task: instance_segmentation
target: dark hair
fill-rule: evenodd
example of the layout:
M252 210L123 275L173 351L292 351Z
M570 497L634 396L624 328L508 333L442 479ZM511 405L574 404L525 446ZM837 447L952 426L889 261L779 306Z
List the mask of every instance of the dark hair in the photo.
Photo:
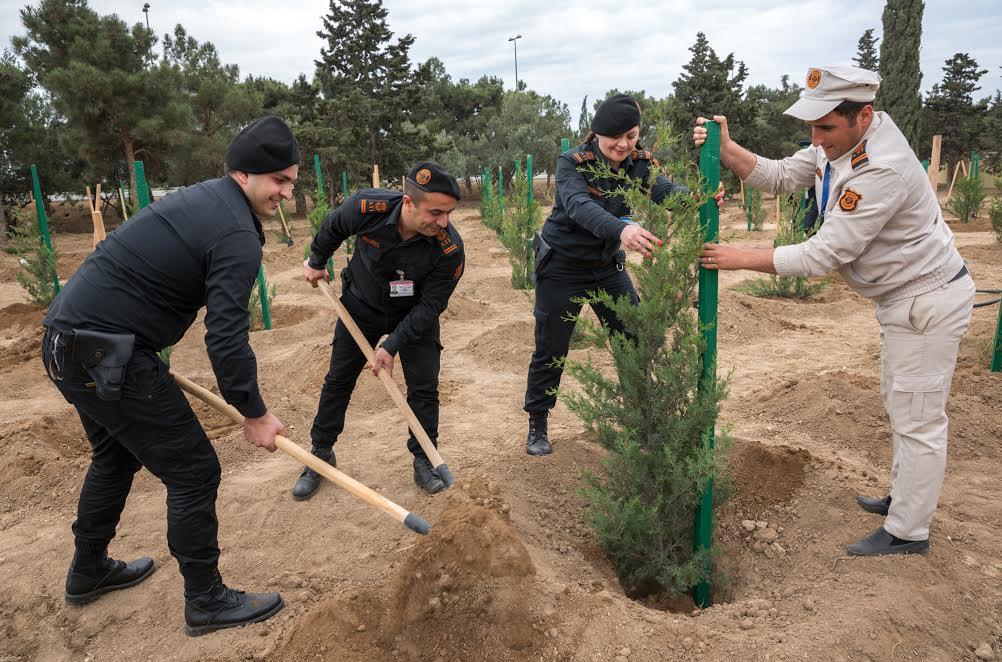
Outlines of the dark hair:
M862 111L864 107L872 105L871 102L861 102L844 100L832 110L838 115L847 118L850 126L853 127L856 125L858 115Z
M589 144L593 142L598 136L594 131L590 131L586 136L582 142L582 144ZM645 150L639 140L634 148L634 149L640 151Z
M425 199L427 192L422 189L414 182L408 178L405 177L403 191L413 202L417 203L422 201Z

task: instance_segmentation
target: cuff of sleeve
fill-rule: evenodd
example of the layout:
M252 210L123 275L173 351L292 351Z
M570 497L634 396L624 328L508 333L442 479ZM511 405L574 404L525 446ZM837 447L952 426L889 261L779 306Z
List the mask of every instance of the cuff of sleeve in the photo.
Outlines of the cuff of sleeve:
M321 270L325 269L327 260L326 259L322 259L314 253L311 253L308 263L310 267L317 270Z
M773 265L778 276L799 276L806 275L798 267L802 262L800 245L789 245L775 248L773 255Z
M613 239L618 240L626 227L630 225L630 223L617 218L615 222L610 221L609 226L609 234L608 239Z
M399 349L399 342L393 334L389 334L380 346L380 347L386 351L392 356L396 355Z
M763 189L767 179L766 174L767 169L761 156L756 156L756 164L752 171L744 181L747 186L751 186L755 188Z
M246 418L257 418L262 416L267 412L267 408L259 392L255 390L255 392L249 396L248 400L233 406Z

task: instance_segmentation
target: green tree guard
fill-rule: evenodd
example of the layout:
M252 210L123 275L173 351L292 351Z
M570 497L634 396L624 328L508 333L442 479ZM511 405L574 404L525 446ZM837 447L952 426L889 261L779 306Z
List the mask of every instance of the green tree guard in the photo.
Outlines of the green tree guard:
M317 181L318 191L324 191L325 189L322 171L318 154L314 154L314 165L316 180Z
M972 150L971 155L971 161L970 176L976 179L980 179L980 157L975 150Z
M347 175L347 171L342 171L341 175L342 199L342 203L347 199L349 195Z
M745 198L744 202L746 214L747 228L747 232L750 233L752 228L752 221L753 213L752 209L753 201L753 195L750 187L745 187Z
M54 256L55 255L48 226L36 164L32 164L30 168L34 198L36 207L37 221L40 235L50 253ZM57 295L61 288L57 272L54 268L52 275L53 281L54 291Z
M526 170L528 186L527 199L528 204L531 206L533 202L534 193L533 180L533 159L531 153L526 156Z
M568 138L561 138L561 154L567 151L571 148L570 141Z
M504 194L503 185L503 174L501 166L499 164L498 171L498 179L497 183L498 187L497 204L498 219L503 218L504 208L503 198Z
M149 187L145 177L144 164L142 160L138 160L133 162L133 168L136 180L138 207L141 209L151 204L151 196Z
M930 161L929 159L925 159L921 162L925 171L928 172L928 170L930 166Z
M996 331L993 352L990 366L991 372L998 372L1002 371L1002 302L999 305L999 318Z
M272 326L270 311L270 304L268 298L267 287L264 270L262 264L259 269L257 280L259 288L263 323L265 330L270 330Z
M720 132L719 125L711 121L706 123L707 138L700 150L700 171L705 180L706 192L710 197L700 210L700 219L706 243L718 241L719 227L719 211L713 197L720 180ZM718 282L717 271L699 267L698 310L700 323L704 328L705 347L703 357L703 370L700 387L715 382L717 338ZM698 549L709 549L711 544L713 505L713 481L709 480L697 512L694 533L694 543ZM710 582L699 583L694 591L694 602L703 609L709 606ZM705 443L713 448L715 432L713 424L704 433Z

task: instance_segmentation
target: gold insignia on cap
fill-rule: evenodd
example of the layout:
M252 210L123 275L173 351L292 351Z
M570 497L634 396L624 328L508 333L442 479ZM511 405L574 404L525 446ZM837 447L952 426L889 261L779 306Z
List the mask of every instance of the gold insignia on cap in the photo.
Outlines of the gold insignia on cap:
M820 83L821 79L821 71L818 69L811 69L808 74L806 84L809 89L813 89L817 88Z
M855 211L862 196L858 193L851 189L846 189L843 193L838 202L840 209L845 212L850 213Z
M423 186L429 183L432 177L432 174L429 169L422 169L416 174L416 178L417 183Z

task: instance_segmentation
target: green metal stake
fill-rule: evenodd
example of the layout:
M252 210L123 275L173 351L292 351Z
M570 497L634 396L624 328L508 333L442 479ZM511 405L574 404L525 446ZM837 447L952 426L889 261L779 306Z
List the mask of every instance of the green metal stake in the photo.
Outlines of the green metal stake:
M750 187L746 187L745 190L745 201L744 199L746 213L747 225L747 232L750 233L752 226L752 205L753 195Z
M324 185L324 181L319 157L317 154L314 154L314 165L316 178L318 186L318 191L323 192L325 189Z
M999 305L999 318L996 330L994 346L990 367L992 372L998 372L1002 371L1002 302Z
M44 207L38 174L36 164L31 164L30 169L32 181L33 193L35 201L38 227L41 239L54 257L55 253L52 245L50 232L48 226L46 213ZM55 294L59 294L61 287L56 269L54 267L52 275Z
M561 138L561 154L567 151L571 148L570 144L570 140L567 138Z
M930 166L930 159L926 159L921 162L924 169L927 173Z
M526 154L526 171L528 187L527 200L529 206L532 207L534 191L533 190L533 158L531 154Z
M717 271L699 267L698 309L699 319L704 329L703 371L700 380L700 388L706 388L715 382L717 338L718 282ZM710 121L705 124L708 136L700 151L700 171L705 180L706 192L710 197L700 210L700 218L705 242L717 241L719 233L719 211L713 197L720 180L720 129L717 123ZM697 511L694 532L695 549L709 550L711 543L713 507L713 483L712 478L707 484ZM695 587L693 595L695 603L702 608L709 607L710 581L703 581ZM704 442L712 449L714 445L715 421L704 433ZM706 570L708 576L710 570L709 561Z
M270 305L268 301L267 288L263 264L259 268L257 278L259 289L262 313L263 322L265 330L270 330L272 326L270 311Z
M503 174L501 166L499 164L498 171L498 190L497 203L499 218L503 216L504 212L503 193Z
M342 171L341 176L341 182L343 201L346 200L349 194L348 186L347 173L346 171Z
M144 164L142 160L136 160L133 165L136 181L138 204L139 210L151 204L151 194L145 177Z
M971 165L970 174L972 178L976 179L980 179L980 157L975 150L972 150L971 155Z

